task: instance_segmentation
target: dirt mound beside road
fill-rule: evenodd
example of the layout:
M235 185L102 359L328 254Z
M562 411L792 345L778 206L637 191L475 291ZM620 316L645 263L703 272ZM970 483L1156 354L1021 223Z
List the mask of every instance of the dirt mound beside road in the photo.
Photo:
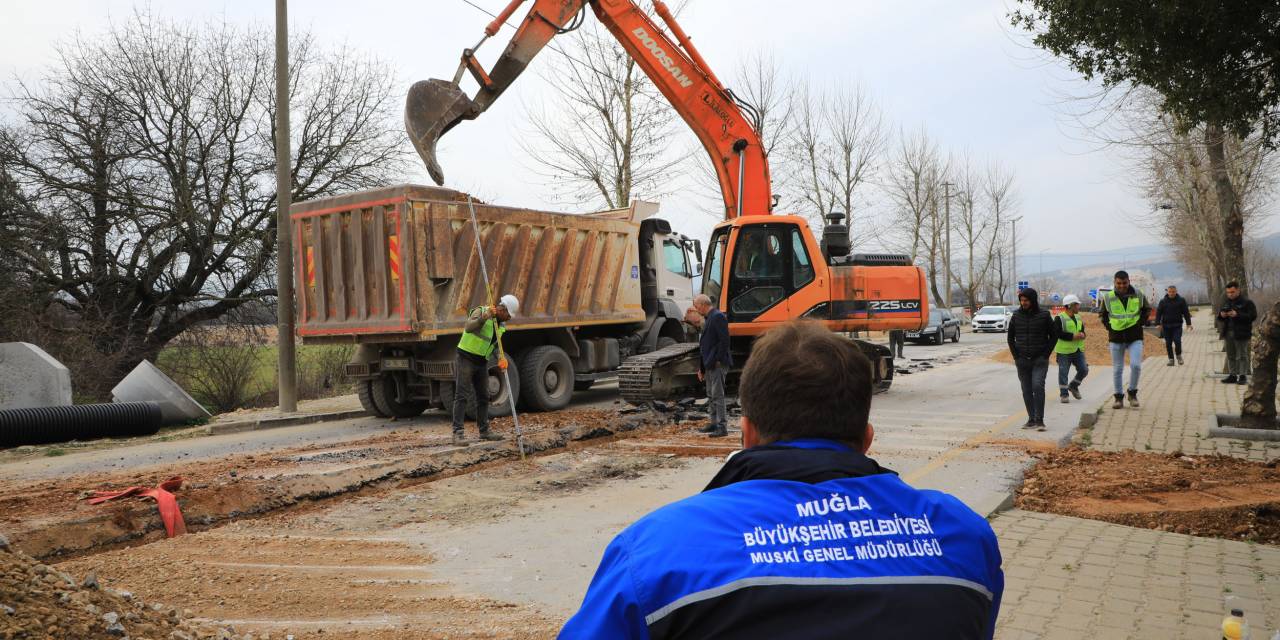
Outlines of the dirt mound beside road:
M1111 362L1107 330L1101 323L1097 314L1091 313L1080 313L1086 334L1085 347L1086 360L1091 367L1110 366ZM1164 341L1149 332L1144 332L1144 358L1165 355ZM994 361L1006 363L1013 363L1012 356L1007 349L1002 349L991 356ZM1056 385L1056 368L1050 374L1050 385ZM1051 356L1051 368L1057 365Z
M117 592L97 587L96 577L90 586L84 586L69 574L38 562L0 541L0 637L9 640L60 640L70 638L78 640L118 640L125 636L138 640L167 640L219 638L237 638L228 631L210 627L199 627L186 619L178 610L158 604L149 605L125 592Z
M1257 463L1224 456L1187 456L1180 453L1166 454L1142 453L1132 451L1104 452L1072 448L1038 455L1040 461L1027 475L1016 501L1019 508L1100 520L1121 524L1186 534L1280 544L1280 461Z

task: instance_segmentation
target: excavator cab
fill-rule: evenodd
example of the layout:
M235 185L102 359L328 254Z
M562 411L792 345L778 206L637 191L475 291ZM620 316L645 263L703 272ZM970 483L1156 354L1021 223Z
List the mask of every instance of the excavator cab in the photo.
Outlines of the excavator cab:
M792 216L769 215L765 216L745 216L717 228L711 238L702 290L726 313L731 324L784 322L793 316L792 299L796 293L816 282L816 272L811 249L806 241L800 220Z

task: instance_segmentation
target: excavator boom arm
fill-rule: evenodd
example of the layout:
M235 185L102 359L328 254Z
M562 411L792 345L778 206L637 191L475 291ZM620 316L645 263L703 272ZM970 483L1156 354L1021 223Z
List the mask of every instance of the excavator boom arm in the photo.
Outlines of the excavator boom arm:
M413 85L406 106L406 126L416 147L438 184L444 181L435 158L436 140L460 121L478 117L518 78L535 56L589 4L600 21L653 82L695 134L712 160L723 195L725 218L771 213L772 205L769 166L758 134L726 89L719 83L661 0L655 0L655 7L678 41L674 41L632 0L536 0L500 58L487 73L475 59L474 48L465 50L455 81L429 80ZM463 70L469 70L481 87L473 99L466 98L457 84ZM485 38L492 37L523 0L513 0L485 31Z

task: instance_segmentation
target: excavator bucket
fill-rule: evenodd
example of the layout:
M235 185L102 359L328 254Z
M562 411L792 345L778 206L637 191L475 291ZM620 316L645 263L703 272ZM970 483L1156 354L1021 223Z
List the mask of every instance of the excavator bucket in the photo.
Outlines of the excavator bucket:
M442 135L462 120L475 118L477 114L473 103L456 83L443 80L432 79L416 82L410 89L406 100L405 113L406 130L415 148L423 160L432 179L439 185L444 185L443 172L436 158L436 145Z

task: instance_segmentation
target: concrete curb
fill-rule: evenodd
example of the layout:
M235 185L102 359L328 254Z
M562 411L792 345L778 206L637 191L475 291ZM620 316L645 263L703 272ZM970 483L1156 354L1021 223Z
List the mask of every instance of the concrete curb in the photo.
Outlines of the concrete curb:
M315 423L343 420L368 416L364 409L354 409L334 412L286 416L253 420L236 421L209 425L208 430L209 435L220 435Z
M1209 414L1207 428L1203 435L1210 438L1224 438L1253 441L1280 441L1280 429L1273 430L1269 429L1249 428L1222 426L1224 422L1237 420L1238 416L1226 414Z

